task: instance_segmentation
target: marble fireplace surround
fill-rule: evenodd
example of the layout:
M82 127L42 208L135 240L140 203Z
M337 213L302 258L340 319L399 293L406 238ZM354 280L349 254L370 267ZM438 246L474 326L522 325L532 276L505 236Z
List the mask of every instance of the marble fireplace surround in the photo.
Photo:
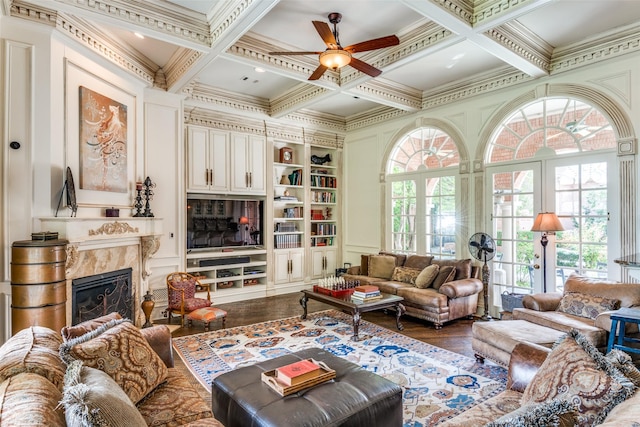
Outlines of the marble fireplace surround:
M132 300L138 303L133 304L133 319L137 326L142 326L144 320L140 305L148 287L148 278L152 272L148 269L148 260L157 252L162 232L162 220L158 218L137 217L107 218L48 217L39 219L41 231L57 232L59 238L68 240L66 266L67 301L66 306L66 323L70 325L72 316L72 280L80 278L132 267Z

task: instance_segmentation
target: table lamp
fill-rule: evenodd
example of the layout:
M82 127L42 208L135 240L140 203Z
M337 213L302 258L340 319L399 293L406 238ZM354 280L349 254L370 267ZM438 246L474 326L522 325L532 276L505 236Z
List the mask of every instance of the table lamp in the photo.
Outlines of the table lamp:
M538 213L531 230L532 231L543 233L540 241L543 248L543 292L547 293L546 278L546 249L548 242L548 234L555 234L556 231L563 231L564 229L559 219L555 213L550 212Z
M247 237L247 232L249 228L249 219L245 216L241 216L239 220L239 223L240 225L244 225L243 238L245 246L246 245L248 244Z

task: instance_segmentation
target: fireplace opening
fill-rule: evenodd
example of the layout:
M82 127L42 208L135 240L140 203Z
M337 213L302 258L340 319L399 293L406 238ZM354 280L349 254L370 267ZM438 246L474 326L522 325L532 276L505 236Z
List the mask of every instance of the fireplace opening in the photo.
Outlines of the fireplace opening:
M132 268L119 270L80 278L72 280L72 326L116 311L124 318L133 318L132 273Z

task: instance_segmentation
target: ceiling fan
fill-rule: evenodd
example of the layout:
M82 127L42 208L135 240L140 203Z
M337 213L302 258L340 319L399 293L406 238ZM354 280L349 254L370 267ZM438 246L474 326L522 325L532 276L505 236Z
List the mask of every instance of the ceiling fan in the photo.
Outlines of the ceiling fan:
M340 43L338 34L337 25L341 20L342 14L334 12L328 15L329 22L333 24L333 32L327 23L322 21L312 21L315 28L327 46L325 51L276 52L269 52L270 55L304 55L319 54L319 60L320 64L312 74L308 80L316 80L320 78L328 68L337 69L349 65L362 72L373 77L380 75L382 71L352 56L353 53L374 50L394 46L399 44L399 40L397 36L393 35L370 40L354 44L343 48Z

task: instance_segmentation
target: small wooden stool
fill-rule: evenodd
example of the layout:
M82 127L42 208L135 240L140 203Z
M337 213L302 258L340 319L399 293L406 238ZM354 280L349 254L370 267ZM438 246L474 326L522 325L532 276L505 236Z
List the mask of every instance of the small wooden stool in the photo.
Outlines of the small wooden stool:
M188 327L191 327L192 321L201 321L204 323L204 327L205 331L209 331L209 325L211 321L217 319L222 318L222 329L226 328L225 327L227 312L221 309L214 307L202 307L204 308L197 309L191 312L186 316L188 321Z

